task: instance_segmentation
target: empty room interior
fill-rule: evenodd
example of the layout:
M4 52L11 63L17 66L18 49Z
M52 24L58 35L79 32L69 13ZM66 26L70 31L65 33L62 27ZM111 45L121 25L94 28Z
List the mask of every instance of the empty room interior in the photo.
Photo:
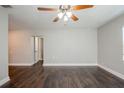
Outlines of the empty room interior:
M124 5L0 5L0 87L3 88L124 88Z

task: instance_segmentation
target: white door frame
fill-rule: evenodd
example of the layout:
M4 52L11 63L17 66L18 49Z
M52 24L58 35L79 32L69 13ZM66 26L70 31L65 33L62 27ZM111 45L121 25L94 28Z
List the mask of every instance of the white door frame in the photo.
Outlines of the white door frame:
M36 45L35 47L36 40L35 42L36 37L38 37L38 38L43 40L42 42L43 46L42 44L43 49L42 47L42 53L41 51L42 55L41 53L42 57L42 61L44 58L44 51L43 53L44 49L44 39L42 36L33 36L33 54L34 64L37 63L38 60L36 60L36 52L39 50L35 50ZM39 39L38 42L39 44ZM37 56L39 56L38 54ZM40 60L40 59L39 58L39 60Z

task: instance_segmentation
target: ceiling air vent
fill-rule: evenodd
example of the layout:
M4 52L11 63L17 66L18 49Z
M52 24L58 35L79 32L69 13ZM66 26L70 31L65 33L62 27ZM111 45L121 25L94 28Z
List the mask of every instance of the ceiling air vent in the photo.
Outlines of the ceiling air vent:
M12 8L12 6L10 5L0 5L4 8Z

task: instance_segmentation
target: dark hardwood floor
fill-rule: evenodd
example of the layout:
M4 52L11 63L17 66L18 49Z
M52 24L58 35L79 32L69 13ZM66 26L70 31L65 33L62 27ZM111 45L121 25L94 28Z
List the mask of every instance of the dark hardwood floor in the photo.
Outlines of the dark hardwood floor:
M10 67L10 75L11 81L7 83L0 87L5 88L119 88L124 87L124 80L121 79L109 73L98 67L42 67L39 63L31 67Z

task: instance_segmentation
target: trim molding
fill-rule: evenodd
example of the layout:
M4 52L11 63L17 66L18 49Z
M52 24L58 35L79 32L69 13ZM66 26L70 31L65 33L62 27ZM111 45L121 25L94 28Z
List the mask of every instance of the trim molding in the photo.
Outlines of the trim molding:
M31 66L35 63L10 63L9 66Z
M5 78L0 81L0 86L1 86L9 81L10 81L10 80L9 76Z
M118 77L122 79L124 79L124 75L120 73L109 68L102 65L98 64L99 67L109 72Z
M43 66L97 66L97 64L43 64Z

